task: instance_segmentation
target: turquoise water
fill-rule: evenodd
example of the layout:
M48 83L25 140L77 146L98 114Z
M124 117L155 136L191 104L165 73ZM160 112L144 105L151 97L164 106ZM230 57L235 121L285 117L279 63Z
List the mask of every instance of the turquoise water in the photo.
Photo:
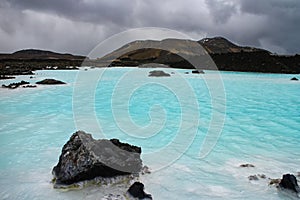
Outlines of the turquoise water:
M108 189L92 187L77 191L65 192L53 189L50 181L52 168L57 162L62 147L76 129L82 129L92 133L94 137L118 138L122 140L142 147L144 163L152 169L152 174L140 177L147 190L156 199L284 199L289 198L280 194L275 187L268 186L268 180L249 181L247 177L256 174L263 174L271 178L280 178L283 173L296 173L300 171L300 84L289 80L293 75L226 72L207 71L204 75L183 74L188 70L162 69L167 72L174 72L171 77L151 78L146 77L150 69L126 68L111 68L107 69L94 69L75 71L38 71L33 80L26 76L19 77L15 80L0 80L1 84L23 80L27 80L33 83L44 78L54 78L67 82L67 85L57 86L38 86L38 88L22 88L14 90L0 89L0 199L100 199L105 194L109 193ZM91 123L88 114L85 110L91 100L88 86L80 88L75 99L73 94L76 90L78 73L86 73L87 77L99 73L103 73L93 92L94 99L92 107L98 124ZM212 122L212 127L222 127L220 138L216 132L212 138L217 142L206 157L200 158L200 150L207 134L215 110L225 121L224 125ZM210 82L223 83L218 94L212 94L210 86L205 83ZM238 167L244 163L252 163L256 168L246 169ZM93 127L100 127L101 132L93 131L98 129ZM76 118L78 113L73 110L79 110L80 117ZM214 101L222 107L215 106Z

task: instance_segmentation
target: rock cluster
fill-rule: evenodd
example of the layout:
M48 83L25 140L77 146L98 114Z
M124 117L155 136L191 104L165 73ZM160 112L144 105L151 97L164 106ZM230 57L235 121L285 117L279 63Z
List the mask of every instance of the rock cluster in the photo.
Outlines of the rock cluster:
M12 83L8 85L4 85L3 83L2 87L4 88L13 89L15 89L22 85L26 85L30 83L26 81L21 80L23 81L20 82Z

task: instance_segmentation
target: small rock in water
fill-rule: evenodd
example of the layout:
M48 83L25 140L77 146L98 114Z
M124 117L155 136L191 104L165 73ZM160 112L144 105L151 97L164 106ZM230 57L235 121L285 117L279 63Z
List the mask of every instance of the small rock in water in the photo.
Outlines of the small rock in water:
M252 164L241 164L240 167L246 168L250 168L251 166L251 168L256 167Z
M285 189L287 189L296 193L299 193L300 191L300 189L298 185L296 177L292 174L287 174L283 175L282 179L279 184L280 188Z
M151 195L144 192L144 184L139 182L135 182L133 185L132 184L128 190L128 193L134 197L140 199L152 199L152 196Z
M193 70L192 73L195 74L204 74L204 71L202 70L198 71L200 70Z
M148 76L151 77L167 77L171 76L171 75L163 71L159 70L153 70L155 71L150 71Z
M36 82L36 84L52 85L62 84L66 84L67 83L58 80L52 79L44 79L44 80Z
M298 78L294 77L289 80L295 81L298 81Z

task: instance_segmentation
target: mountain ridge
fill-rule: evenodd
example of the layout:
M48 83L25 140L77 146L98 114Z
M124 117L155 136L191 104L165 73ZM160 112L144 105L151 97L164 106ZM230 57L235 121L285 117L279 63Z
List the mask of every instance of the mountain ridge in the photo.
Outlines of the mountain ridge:
M266 50L260 48L244 46L240 46L223 37L215 37L213 38L204 38L198 41L183 39L176 39L172 38L161 40L137 40L124 45L100 58L96 59L90 59L86 56L74 55L67 53L58 53L51 51L35 49L24 49L10 54L6 53L0 53L0 75L12 75L25 74L30 71L45 69L75 69L83 63L89 66L103 67L124 66L138 66L146 64L155 63L167 65L174 68L179 68L194 69L194 65L187 60L197 60L199 57L206 58L196 67L204 70L213 69L211 62L206 57L211 58L218 70L233 71L255 72L276 73L288 73L295 74L300 73L300 57L298 54L294 55L276 55ZM199 44L203 47L199 49Z

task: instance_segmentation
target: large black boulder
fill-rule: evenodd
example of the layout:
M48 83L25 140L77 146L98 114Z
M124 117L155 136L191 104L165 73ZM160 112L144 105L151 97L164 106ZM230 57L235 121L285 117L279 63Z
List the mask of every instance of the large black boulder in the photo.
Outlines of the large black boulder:
M295 176L291 174L285 174L282 179L280 183L279 184L280 187L286 189L290 190L294 192L299 193L300 191L299 187L297 183L297 180Z
M58 164L54 167L52 172L55 180L55 184L67 184L67 185L81 181L90 180L96 177L113 177L121 175L135 174L140 172L142 168L142 161L140 157L141 149L142 148L123 143L116 139L109 140L103 139L96 140L92 138L91 134L88 134L82 131L78 131L73 134L67 143L63 147L61 155L60 155Z
M128 193L134 197L134 198L143 199L152 199L152 196L151 195L144 192L144 184L139 182L134 182L136 183L132 184L128 190Z

